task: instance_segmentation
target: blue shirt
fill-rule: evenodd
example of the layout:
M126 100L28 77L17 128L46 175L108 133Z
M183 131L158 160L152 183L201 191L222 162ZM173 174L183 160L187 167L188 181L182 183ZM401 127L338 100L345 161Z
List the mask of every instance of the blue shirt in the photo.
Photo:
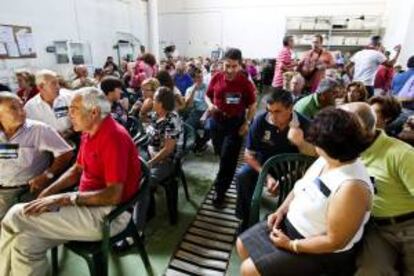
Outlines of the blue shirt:
M207 86L203 83L200 88L196 90L194 95L193 102L193 108L198 111L203 111L203 112L207 109L207 105L204 98L206 90L207 90ZM193 84L192 86L188 88L185 95L186 97L190 95L193 89Z
M397 95L404 85L408 80L412 76L414 76L414 68L411 68L406 71L407 72L400 73L394 76L391 87L393 96L394 95Z
M249 129L246 145L247 150L256 154L256 158L262 165L271 157L277 154L288 153L295 153L299 152L298 148L290 142L287 136L290 127L281 130L269 122L268 116L268 112L265 112L256 116ZM310 121L300 114L295 112L298 118L301 129L306 133Z
M186 91L189 87L193 85L193 81L189 74L185 73L186 74L175 74L174 79L175 85L180 91L183 96L184 96Z

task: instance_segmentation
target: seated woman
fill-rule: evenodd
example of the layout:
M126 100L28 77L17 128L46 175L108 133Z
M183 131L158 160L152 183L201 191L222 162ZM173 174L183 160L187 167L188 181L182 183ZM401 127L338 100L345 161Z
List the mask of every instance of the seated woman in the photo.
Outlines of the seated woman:
M19 87L16 93L21 100L22 100L24 105L28 100L29 100L39 93L35 83L35 76L28 71L24 70L20 70L14 73L17 81L18 87Z
M137 116L138 115L142 122L148 122L150 113L152 111L153 107L153 101L154 95L156 91L160 85L159 81L155 78L148 78L142 82L141 87L143 98L135 103L130 112L130 116L131 115Z
M152 193L144 201L142 210L138 212L137 217L142 217L145 215L141 213L148 208L148 212L147 216L151 218L155 213L155 201L153 193L156 189L158 184L170 176L174 168L174 163L173 161L176 150L176 146L181 142L182 134L182 122L178 114L174 111L175 103L174 95L170 89L166 87L159 87L154 96L153 107L153 111L150 124L147 128L147 132L149 139L148 153L149 157L148 165L150 169L150 184Z
M168 87L159 87L154 95L153 108L154 113L152 115L150 124L147 128L147 132L150 142L148 148L150 159L147 164L151 169L151 183L157 183L163 180L170 175L174 167L172 162L177 144L182 135L182 122L178 114L174 111L175 103L174 95Z
M184 97L182 97L181 93L175 85L173 80L169 72L167 71L162 70L157 73L156 77L160 83L161 86L164 86L169 88L173 94L175 98L175 110L178 112L183 111L184 107L185 109L185 104Z
M335 273L339 275L337 268L342 272L348 268L353 268L355 245L362 237L364 226L369 219L373 189L369 176L364 166L358 158L359 154L363 151L365 143L360 126L354 115L338 109L328 108L319 113L315 118L310 127L307 139L316 147L317 152L320 156L297 183L282 205L263 222L257 224L242 234L237 241L237 250L242 260L241 275L315 275Z
M354 82L349 83L346 88L345 103L358 102L366 102L368 98L368 92L365 87L363 83L361 82L354 81Z

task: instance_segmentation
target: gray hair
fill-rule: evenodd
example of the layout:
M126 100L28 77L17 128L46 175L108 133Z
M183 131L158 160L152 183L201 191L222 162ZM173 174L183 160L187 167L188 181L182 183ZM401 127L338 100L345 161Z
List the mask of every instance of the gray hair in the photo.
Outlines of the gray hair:
M94 87L86 87L84 88L78 89L75 93L75 97L79 95L82 99L82 102L83 106L87 111L91 111L94 108L99 108L101 117L102 119L108 115L111 111L111 105L102 91Z
M353 103L349 103L341 106L341 109L351 112L357 115L357 116L365 131L369 133L375 133L376 128L377 118L375 113L372 108L368 104L360 102L357 102Z
M38 86L45 83L47 80L48 79L53 78L57 78L57 74L53 71L47 69L43 69L36 72L35 78L35 82L37 86Z

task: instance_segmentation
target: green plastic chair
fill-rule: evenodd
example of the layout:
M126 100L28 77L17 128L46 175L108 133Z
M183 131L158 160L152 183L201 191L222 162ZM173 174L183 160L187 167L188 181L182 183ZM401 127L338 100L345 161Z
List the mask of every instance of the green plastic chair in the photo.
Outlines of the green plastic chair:
M107 215L104 219L102 227L102 241L90 242L71 241L65 244L64 247L69 249L86 260L91 274L93 276L108 276L108 257L112 248L112 245L129 237L133 238L134 243L137 248L143 262L148 275L153 275L152 268L142 239L138 232L133 220L132 216L125 230L118 234L112 237L110 235L110 225L116 218L126 211L133 208L136 202L142 199L145 194L145 189L149 189L149 169L144 160L140 159L141 163L142 178L141 181L141 187L134 197L129 201L118 206ZM58 275L58 252L57 247L52 249L52 275Z
M262 168L254 192L251 204L249 222L249 227L259 222L260 216L260 209L262 197L262 191L268 174L272 175L275 179L279 181L279 193L276 207L280 206L293 188L296 181L300 179L305 173L308 167L314 162L315 158L313 157L307 156L300 154L280 154L274 156L267 161Z

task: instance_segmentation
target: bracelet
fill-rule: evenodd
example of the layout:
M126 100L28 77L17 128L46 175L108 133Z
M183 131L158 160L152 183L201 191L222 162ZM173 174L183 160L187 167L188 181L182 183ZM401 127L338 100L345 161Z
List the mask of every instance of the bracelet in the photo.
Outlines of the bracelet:
M293 252L297 254L299 253L298 250L298 244L299 240L295 239L296 240L290 241L290 247L292 248Z

